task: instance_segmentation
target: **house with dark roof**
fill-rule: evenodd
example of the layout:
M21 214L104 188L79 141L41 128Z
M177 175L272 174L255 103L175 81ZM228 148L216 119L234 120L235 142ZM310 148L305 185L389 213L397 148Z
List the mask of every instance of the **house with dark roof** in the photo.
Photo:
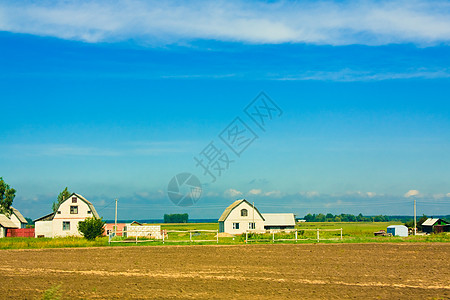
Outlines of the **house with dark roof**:
M35 220L35 237L53 237L76 236L80 236L78 229L78 223L90 217L100 218L92 203L79 194L74 193L66 199L59 205L55 211Z
M422 230L423 232L428 233L450 232L450 223L442 219L438 218L428 218L425 222L421 224Z

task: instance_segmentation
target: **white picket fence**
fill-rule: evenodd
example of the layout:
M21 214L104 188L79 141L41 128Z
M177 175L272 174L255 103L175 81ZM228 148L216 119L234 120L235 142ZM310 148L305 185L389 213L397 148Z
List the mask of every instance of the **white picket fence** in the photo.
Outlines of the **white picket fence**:
M326 240L343 240L343 228L337 229L322 229L316 228L318 229L297 229L277 230L273 230L259 231L247 230L246 235L245 242L247 243L253 241L270 241L274 242L279 241L296 241L294 242L305 240L315 240L318 242ZM335 238L326 238L320 237L320 232L340 232L340 236ZM299 238L299 232L303 232L306 231L315 231L316 233L315 238ZM294 238L275 238L275 235L280 233L287 233L289 234L294 233ZM271 238L257 238L249 239L249 234L264 235L271 235Z

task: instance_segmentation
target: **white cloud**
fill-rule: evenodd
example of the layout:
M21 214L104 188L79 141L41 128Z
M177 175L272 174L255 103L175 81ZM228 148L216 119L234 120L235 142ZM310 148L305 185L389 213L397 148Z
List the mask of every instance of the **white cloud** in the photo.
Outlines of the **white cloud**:
M381 72L356 71L346 68L346 69L334 71L310 71L298 74L286 76L272 77L273 80L286 81L297 81L320 80L327 80L343 82L366 81L377 81L401 79L427 79L446 78L450 78L450 69L444 68L433 70L410 70L410 72L399 72L395 73L391 72Z
M404 196L404 197L408 197L417 196L421 193L417 190L411 190L407 192Z
M184 42L197 39L204 39L261 44L294 43L305 43L339 45L355 44L378 45L398 43L436 44L450 41L450 5L447 1L404 0L382 1L349 1L293 2L287 1L275 2L215 1L210 2L198 1L177 2L173 1L79 1L41 2L35 1L0 3L0 30L5 31L55 37L92 43L101 42L113 42L133 39L151 45L157 45Z
M282 196L282 193L280 191L276 190L275 191L271 191L267 192L264 193L264 196L271 197L273 197L278 198Z
M450 197L450 193L447 193L446 196L449 197Z
M376 193L372 192L367 192L366 195L370 198L377 196L376 195Z
M229 197L233 197L233 198L238 196L242 196L242 192L239 191L235 189L229 188L231 189L229 189L224 192L225 196Z
M306 192L306 196L309 197L316 197L320 195L319 192L315 191L308 191L310 192Z
M261 189L253 189L249 191L248 194L251 195L259 195L263 192L262 191Z

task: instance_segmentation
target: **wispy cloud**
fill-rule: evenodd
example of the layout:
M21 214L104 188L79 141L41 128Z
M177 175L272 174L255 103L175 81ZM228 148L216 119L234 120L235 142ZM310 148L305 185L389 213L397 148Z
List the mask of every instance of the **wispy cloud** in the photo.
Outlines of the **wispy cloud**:
M193 40L202 39L259 44L302 43L337 45L359 44L378 45L393 43L409 43L426 44L447 43L450 39L450 4L445 1L343 1L300 2L218 1L211 2L199 1L178 2L174 1L134 1L42 1L13 2L0 4L0 30L5 31L55 37L92 43L134 40L150 45L162 45L174 43L185 43Z
M136 156L150 156L171 153L178 153L187 151L185 147L179 145L186 145L186 143L156 142L149 143L141 142L133 142L119 147L97 146L89 146L70 144L21 144L3 145L3 150L0 156L3 154L18 154L26 156L102 156L106 157L123 156L135 155Z
M314 80L337 81L342 82L365 81L377 81L401 79L427 79L446 78L450 78L450 71L446 68L438 70L408 70L408 72L387 72L381 71L377 72L371 71L356 71L345 68L347 69L332 71L310 71L298 74L287 76L273 76L272 80L291 81L303 81Z
M233 198L238 196L242 196L243 195L242 192L239 191L235 189L229 188L231 189L227 189L224 193L225 197L229 197Z
M420 195L420 192L417 190L411 190L407 192L407 193L403 196L407 198Z

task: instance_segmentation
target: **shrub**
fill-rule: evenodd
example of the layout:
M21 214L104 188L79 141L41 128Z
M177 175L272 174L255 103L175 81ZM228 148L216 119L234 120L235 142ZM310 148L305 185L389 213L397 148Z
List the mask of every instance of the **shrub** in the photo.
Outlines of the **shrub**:
M102 235L104 232L104 227L105 223L102 219L98 219L98 218L93 217L91 218L87 218L83 221L79 222L78 229L81 234L88 240L94 240L98 237Z

